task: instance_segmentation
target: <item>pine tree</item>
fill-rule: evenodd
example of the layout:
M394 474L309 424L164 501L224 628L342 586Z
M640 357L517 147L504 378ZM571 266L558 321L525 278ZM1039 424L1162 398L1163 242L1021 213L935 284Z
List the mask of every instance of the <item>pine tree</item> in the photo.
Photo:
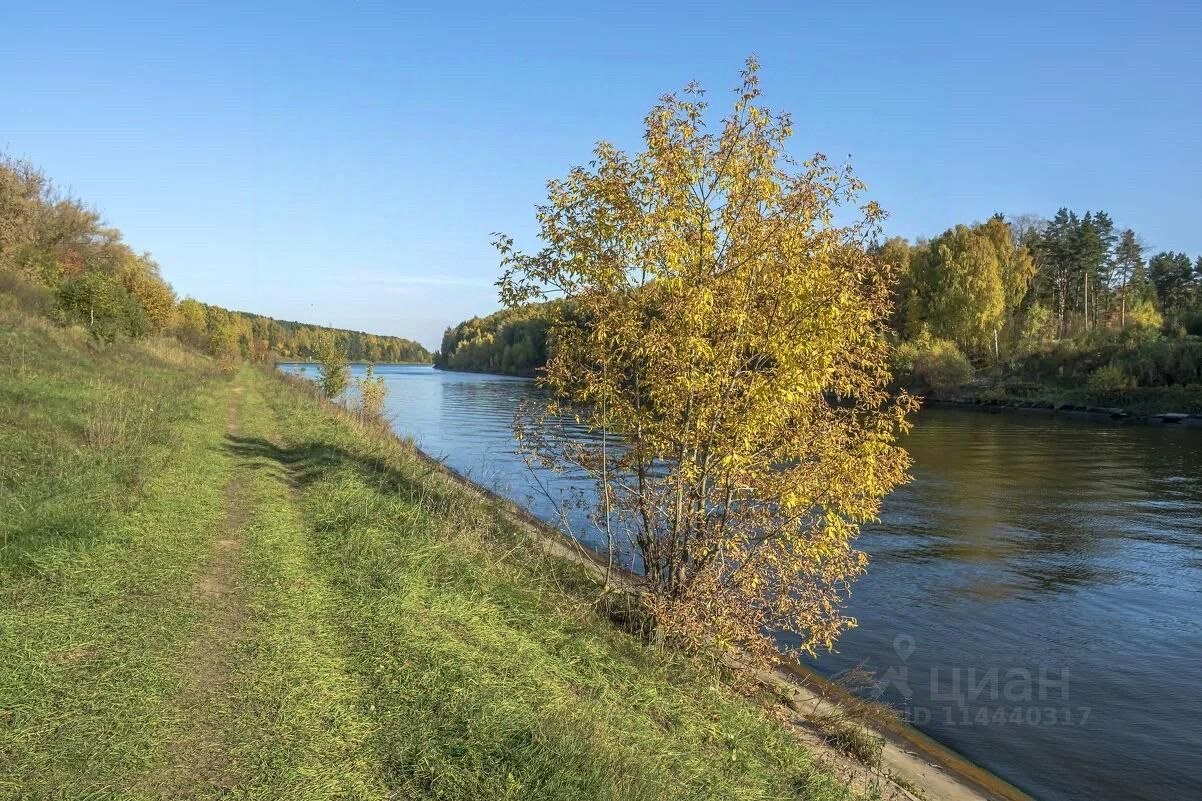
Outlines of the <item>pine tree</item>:
M1117 237L1113 220L1105 211L1099 211L1093 215L1093 223L1097 239L1101 249L1096 262L1093 266L1093 285L1097 292L1093 306L1093 318L1095 326L1104 312L1109 313L1112 308L1114 279L1114 249L1116 245Z
M1062 207L1044 229L1038 240L1037 263L1040 273L1040 284L1050 306L1055 312L1057 337L1066 336L1068 329L1068 303L1071 289L1070 284L1076 272L1075 243L1080 222L1076 214Z
M1128 297L1131 292L1142 293L1144 276L1143 248L1138 241L1133 230L1127 229L1122 232L1114 254L1114 278L1117 282L1120 301L1120 327L1126 327L1126 313L1130 304Z

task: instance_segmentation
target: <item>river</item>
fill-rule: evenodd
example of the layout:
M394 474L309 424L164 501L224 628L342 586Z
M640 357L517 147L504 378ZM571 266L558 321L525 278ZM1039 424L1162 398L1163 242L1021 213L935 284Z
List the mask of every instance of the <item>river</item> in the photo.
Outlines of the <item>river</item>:
M904 443L914 458L913 481L886 499L881 524L867 528L857 543L872 559L868 573L856 583L847 608L860 624L840 640L837 651L811 662L818 671L835 678L860 668L875 672L879 687L865 692L893 705L921 731L1044 801L1202 799L1202 431L1171 427L1113 426L1055 418L934 409L922 411ZM441 372L425 366L387 365L376 368L389 389L388 411L395 429L456 470L510 497L551 522L558 522L554 506L514 452L510 424L517 403L537 392L530 381L487 375ZM541 474L551 498L569 491L573 478Z

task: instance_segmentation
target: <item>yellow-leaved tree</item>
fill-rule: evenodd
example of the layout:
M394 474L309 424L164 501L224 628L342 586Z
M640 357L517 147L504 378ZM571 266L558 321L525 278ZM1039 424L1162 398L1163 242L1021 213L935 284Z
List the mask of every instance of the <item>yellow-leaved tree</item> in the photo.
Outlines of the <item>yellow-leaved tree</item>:
M791 120L760 105L756 62L749 59L733 110L714 131L707 126L707 106L698 87L664 97L645 119L645 150L632 156L601 142L591 163L549 183L549 200L537 210L544 248L524 254L504 234L497 237L504 273L498 284L509 307L560 296L549 336L551 355L540 380L555 400L514 424L524 447L546 464L584 470L598 483L593 520L614 541L627 540L638 554L648 590L643 597L662 635L690 647L735 646L766 662L777 654L776 634L788 634L800 652L828 648L853 621L844 614L843 598L868 559L852 545L860 525L876 518L882 497L907 478L908 456L895 440L915 402L890 392L890 345L887 330L895 268L868 252L884 214L875 203L860 203L863 186L848 167L833 168L821 154L799 164L785 153ZM593 437L560 437L554 424L575 417Z

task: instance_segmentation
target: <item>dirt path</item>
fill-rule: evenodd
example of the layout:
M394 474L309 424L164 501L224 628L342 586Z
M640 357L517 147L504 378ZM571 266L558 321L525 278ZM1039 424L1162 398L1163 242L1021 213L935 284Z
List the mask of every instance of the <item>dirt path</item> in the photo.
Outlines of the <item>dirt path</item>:
M242 477L236 467L223 491L223 518L214 549L192 591L204 614L200 637L186 656L188 680L176 702L184 721L183 732L169 746L171 768L160 789L165 798L210 797L236 787L237 777L233 775L221 724L231 714L229 692L233 654L242 635L248 615L242 576L243 527L249 512ZM239 431L239 409L243 387L233 387L226 417L226 435L237 435Z

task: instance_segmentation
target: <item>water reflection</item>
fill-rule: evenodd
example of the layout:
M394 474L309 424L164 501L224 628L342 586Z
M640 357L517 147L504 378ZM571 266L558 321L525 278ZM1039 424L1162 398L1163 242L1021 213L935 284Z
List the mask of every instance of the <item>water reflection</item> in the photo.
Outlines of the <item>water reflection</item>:
M840 641L839 652L816 660L817 669L834 676L863 664L886 680L881 696L912 716L920 728L1042 799L1202 799L1202 571L1202 432L1171 428L1111 427L1045 417L994 416L962 411L924 411L906 443L915 459L914 481L887 499L881 524L865 530L859 544L873 559L868 574L855 585L848 609L861 623ZM526 505L543 519L556 520L555 499L567 499L580 476L538 473L552 498L543 496L514 452L510 426L515 407L535 391L529 381L387 365L379 370L390 390L389 407L396 429L456 469ZM589 531L582 514L571 517L577 531Z

